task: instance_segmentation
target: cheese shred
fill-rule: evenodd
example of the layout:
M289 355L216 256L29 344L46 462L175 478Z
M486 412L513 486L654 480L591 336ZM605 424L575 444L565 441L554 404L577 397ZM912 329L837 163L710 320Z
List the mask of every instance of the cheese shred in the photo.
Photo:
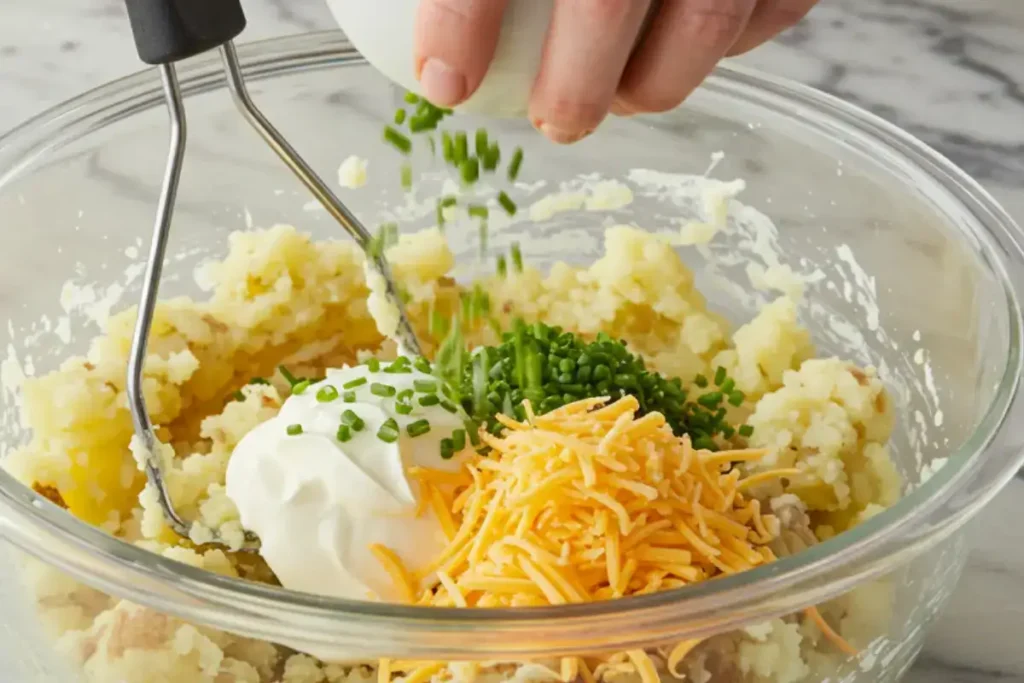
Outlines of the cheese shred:
M756 462L768 454L766 450L695 451L688 437L676 437L660 413L639 414L638 399L627 395L619 400L585 399L539 416L524 402L528 419L523 423L502 415L503 434L497 436L482 431L480 437L491 451L467 464L463 476L442 483L427 470L417 474L449 540L434 561L411 576L392 552L379 545L371 549L408 602L423 605L469 607L510 607L588 602L666 590L752 568L775 559L767 545L776 539L780 525L775 516L761 513L760 502L744 492L760 483L801 475L796 469L774 469L743 478L735 463ZM600 679L606 667L629 668L645 683L659 682L658 666L644 650L633 650L600 658L565 657L559 661L559 677L564 681ZM672 676L681 677L680 663L701 641L685 641L672 648L664 663ZM422 662L402 680L406 683L423 683L444 667L439 663ZM844 653L853 650L813 609L806 614Z

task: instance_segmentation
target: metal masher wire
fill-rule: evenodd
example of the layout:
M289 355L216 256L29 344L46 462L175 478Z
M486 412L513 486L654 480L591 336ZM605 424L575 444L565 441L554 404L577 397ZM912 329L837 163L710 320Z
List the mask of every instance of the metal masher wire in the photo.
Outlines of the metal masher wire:
M398 340L409 353L420 354L420 348L385 259L379 252L371 255L372 236L305 161L257 108L250 97L232 38L244 29L244 17L237 3L219 0L212 9L202 4L191 6L200 16L180 17L182 8L176 5L171 8L174 21L168 21L168 4L163 0L129 0L128 7L140 53L145 61L156 64L160 72L171 125L169 150L131 348L128 367L127 391L134 429L144 448L144 469L149 485L155 489L159 503L170 527L181 536L189 537L193 525L177 512L167 486L159 453L161 443L155 434L143 392L143 372L186 149L187 121L182 94L173 61L219 46L231 96L240 112L270 147L306 186L320 203L356 241L386 280L388 297L400 313ZM247 533L244 549L251 550L258 547L258 539ZM214 534L207 542L226 545L225 540ZM224 40L215 40L218 33L223 33Z

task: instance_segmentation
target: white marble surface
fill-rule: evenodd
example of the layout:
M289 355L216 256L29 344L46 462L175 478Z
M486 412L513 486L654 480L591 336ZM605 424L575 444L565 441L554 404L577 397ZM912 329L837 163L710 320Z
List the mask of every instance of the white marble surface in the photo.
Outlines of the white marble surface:
M911 131L951 157L987 186L1020 220L1024 220L1024 0L824 0L809 19L777 41L742 59L751 65L813 85L868 108ZM974 525L975 553L950 610L930 638L926 652L907 679L916 683L971 683L1024 680L1024 538L1019 524L1024 515L1024 476L1018 476ZM0 132L76 93L138 69L121 0L4 0L0 15ZM249 40L332 27L322 0L250 0L245 4L251 25L244 37Z

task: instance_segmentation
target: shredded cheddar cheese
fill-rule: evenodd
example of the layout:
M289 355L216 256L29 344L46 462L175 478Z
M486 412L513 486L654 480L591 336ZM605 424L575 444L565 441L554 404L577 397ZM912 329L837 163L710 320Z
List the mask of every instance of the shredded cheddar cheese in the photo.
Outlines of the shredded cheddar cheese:
M580 603L661 591L752 568L776 559L768 546L779 534L780 522L771 514L762 514L760 502L744 493L748 488L776 478L801 476L800 469L767 470L743 479L734 463L755 461L767 455L765 450L696 451L687 437L675 437L660 412L638 416L639 404L631 395L610 403L604 399L586 399L538 416L526 405L526 423L503 415L498 418L505 429L501 436L480 432L491 452L465 465L468 476L444 479L427 469L416 472L450 542L428 566L406 569L388 549L374 547L374 554L404 594L421 606L502 607ZM632 650L607 658L562 658L559 673L563 681L600 678L598 670L630 670L647 683L659 681L658 665L643 650ZM672 649L663 665L678 677L680 663L700 642L687 640ZM808 613L830 639L849 648L821 619ZM437 663L422 663L404 679L416 680ZM425 586L413 596L412 586Z

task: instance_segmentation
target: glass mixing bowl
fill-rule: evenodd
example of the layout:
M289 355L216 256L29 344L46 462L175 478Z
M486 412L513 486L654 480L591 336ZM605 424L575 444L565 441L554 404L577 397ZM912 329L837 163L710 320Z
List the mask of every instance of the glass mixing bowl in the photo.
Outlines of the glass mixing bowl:
M103 627L118 630L118 652L127 659L170 639L181 657L203 658L215 675L222 650L232 657L262 650L244 637L338 660L404 659L513 660L651 647L734 632L745 644L768 639L761 623L822 603L847 605L848 618L840 626L861 653L848 657L803 634L808 651L784 671L784 642L766 642L743 666L713 663L718 680L896 680L918 654L928 626L944 607L965 563L964 523L994 496L1021 464L1021 233L981 187L932 150L869 114L804 87L736 68L722 68L681 110L609 122L591 139L567 149L548 145L522 121L486 122L505 144L527 149L527 182L514 193L522 206L562 185L593 183L593 173L634 184L635 202L605 213L563 212L533 223L525 218L492 234L491 249L506 248L513 239L538 264L591 262L601 249L601 226L615 220L663 230L706 208L692 195L680 192L672 174L703 172L713 154L723 152L712 175L727 180L742 176L748 182L741 199L751 209L736 210L710 247L682 251L710 305L737 323L749 318L770 296L747 285L748 269L775 265L774 258L812 276L802 315L821 353L876 366L890 387L899 415L892 447L907 484L906 497L890 509L830 541L764 567L680 590L603 603L518 611L427 609L384 604L350 603L212 575L116 540L76 520L0 471L0 529L7 540L1 586L10 622L0 647L15 681L107 680L81 662L111 640L68 644L67 630L99 628L103 609L124 598L140 607L136 618ZM27 437L17 413L19 373L40 375L83 349L98 331L92 314L135 303L166 151L167 120L153 71L118 81L47 112L0 140L0 304L7 319L4 404L0 414L4 454ZM427 224L429 213L402 196L394 153L380 142L380 129L401 97L336 33L263 42L241 49L256 100L302 152L327 176L351 153L369 159L371 186L343 194L366 222L399 216L405 230ZM224 89L218 61L205 57L182 66L191 134L163 294L202 296L191 275L196 265L225 252L229 231L289 222L319 237L339 236L337 228L238 117ZM469 233L452 234L461 262L473 262L478 246ZM132 680L169 680L149 659ZM198 633L213 649L200 656L183 634ZM243 681L225 669L217 676L190 680ZM307 680L338 680L338 667Z

